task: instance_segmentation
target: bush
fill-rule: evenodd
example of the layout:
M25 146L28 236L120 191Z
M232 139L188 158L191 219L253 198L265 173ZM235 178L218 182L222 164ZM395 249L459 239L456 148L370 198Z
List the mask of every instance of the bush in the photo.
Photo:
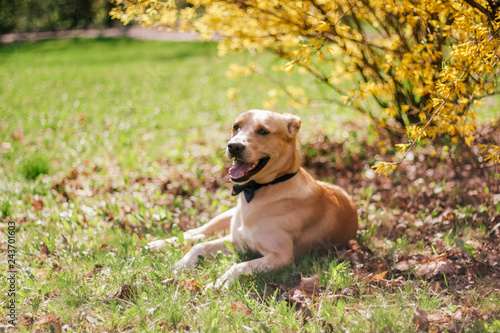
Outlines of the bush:
M110 2L106 0L46 0L42 1L34 0L0 0L0 33L4 33L14 31L24 32L43 31L67 29L86 28L90 26L110 26L111 20L108 13L111 8Z
M225 37L219 44L219 51L222 55L229 51L254 50L269 50L286 61L281 69L290 72L300 67L332 90L332 99L337 103L346 104L370 117L381 138L386 132L388 140L380 140L380 148L385 152L388 142L396 143L400 153L398 162L378 164L377 169L379 173L392 171L420 139L427 137L433 139L440 135L452 137L452 142L472 146L477 133L475 120L478 116L478 107L484 98L498 93L499 27L497 12L500 2L482 0L362 1L336 0L273 1L237 0L191 0L192 7L177 9L172 1L115 0L116 5L111 14L126 23L136 21L145 26L159 26L172 29L193 30L207 38L217 33ZM480 147L486 154L485 162L500 163L500 153L497 145L484 145ZM256 71L256 65L245 68L233 67L233 76ZM345 87L345 79L350 79L352 86ZM303 93L290 93L295 99ZM377 112L373 105L378 105L383 112Z

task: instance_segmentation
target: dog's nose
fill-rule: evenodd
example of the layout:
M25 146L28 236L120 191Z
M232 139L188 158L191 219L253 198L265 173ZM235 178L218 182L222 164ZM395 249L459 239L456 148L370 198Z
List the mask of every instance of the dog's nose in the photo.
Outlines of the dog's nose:
M228 147L228 151L231 156L234 157L238 156L244 151L245 147L243 144L239 143L229 143L227 147Z

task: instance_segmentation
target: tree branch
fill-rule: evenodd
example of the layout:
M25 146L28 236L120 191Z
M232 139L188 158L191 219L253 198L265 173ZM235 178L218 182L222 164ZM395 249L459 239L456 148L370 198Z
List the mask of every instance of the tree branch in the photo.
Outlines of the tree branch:
M495 17L492 12L489 11L474 0L463 0L471 6L477 9L487 16L489 20L494 22L495 21Z

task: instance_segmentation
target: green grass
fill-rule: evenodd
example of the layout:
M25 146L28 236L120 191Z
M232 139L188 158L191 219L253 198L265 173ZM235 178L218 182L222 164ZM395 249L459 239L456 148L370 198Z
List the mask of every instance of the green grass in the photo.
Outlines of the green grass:
M236 254L200 261L198 267L175 275L170 268L189 248L169 248L159 253L150 253L145 247L148 241L177 233L179 229L201 224L235 204L224 178L224 147L229 134L228 125L243 109L260 108L272 85L266 78L255 76L229 80L224 76L230 62L245 64L253 56L242 54L219 58L214 44L149 42L124 39L98 39L94 40L63 40L0 46L0 59L0 220L16 222L18 318L31 317L35 323L27 329L53 330L57 325L47 319L48 313L54 313L67 331L110 332L140 331L149 332L172 331L241 332L252 330L266 332L302 331L317 332L333 327L334 331L414 332L413 311L417 306L431 313L448 308L455 298L452 293L443 292L436 297L431 281L415 279L402 286L387 287L365 281L346 263L332 252L326 255L312 254L281 270L243 278L227 290L202 292L202 288L244 257ZM349 112L322 104L294 111L287 106L287 98L280 98L275 108L279 111L293 111L303 119L302 141L324 131L339 139L343 137L341 122L351 116ZM289 302L279 285L287 290L298 285L302 276L320 275L320 284L326 288L321 297L314 300L314 316L308 320ZM381 247L375 255L404 254L429 250L423 243L402 236L392 240L392 249ZM313 96L327 93L306 77L296 74L279 77L291 85L303 87ZM498 311L499 296L493 293L476 302L476 306ZM368 245L384 220L381 216L359 239ZM134 286L138 296L123 300L116 297L124 285ZM479 323L477 331L493 330L499 324L493 318L487 324ZM269 67L280 63L268 55L261 55L258 61ZM236 85L244 89L233 99L228 99L225 92ZM368 187L358 203L367 205L373 194ZM7 313L3 305L0 314L3 323ZM343 291L355 287L353 294L340 295ZM0 285L3 293L8 283L2 278ZM2 257L2 273L8 268ZM44 243L50 254L42 251ZM42 200L43 209L35 203Z
M51 167L51 162L48 157L42 154L36 154L36 153L31 156L23 160L20 166L20 171L24 177L28 180L33 180L37 179L41 175L45 175L49 174Z

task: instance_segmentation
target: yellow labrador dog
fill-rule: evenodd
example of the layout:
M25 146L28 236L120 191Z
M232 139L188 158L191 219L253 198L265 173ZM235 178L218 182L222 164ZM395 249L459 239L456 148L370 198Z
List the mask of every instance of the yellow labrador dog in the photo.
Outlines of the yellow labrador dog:
M261 258L234 265L210 287L219 287L230 284L242 274L248 275L258 271L277 269L290 263L296 258L315 250L345 245L348 241L356 237L358 218L354 203L342 189L333 185L317 181L300 166L300 159L296 144L296 137L302 123L298 116L259 110L250 110L240 115L233 124L231 138L227 146L227 155L235 161L229 171L229 175L234 184L233 195L239 195L237 206L216 217L201 227L187 231L183 237L188 240L197 240L222 229L230 229L230 235L219 239L195 245L173 268L177 270L195 265L200 255L205 256L222 251L227 252L226 241L243 251L250 249L261 254ZM151 249L158 249L175 240L169 239L148 243Z

